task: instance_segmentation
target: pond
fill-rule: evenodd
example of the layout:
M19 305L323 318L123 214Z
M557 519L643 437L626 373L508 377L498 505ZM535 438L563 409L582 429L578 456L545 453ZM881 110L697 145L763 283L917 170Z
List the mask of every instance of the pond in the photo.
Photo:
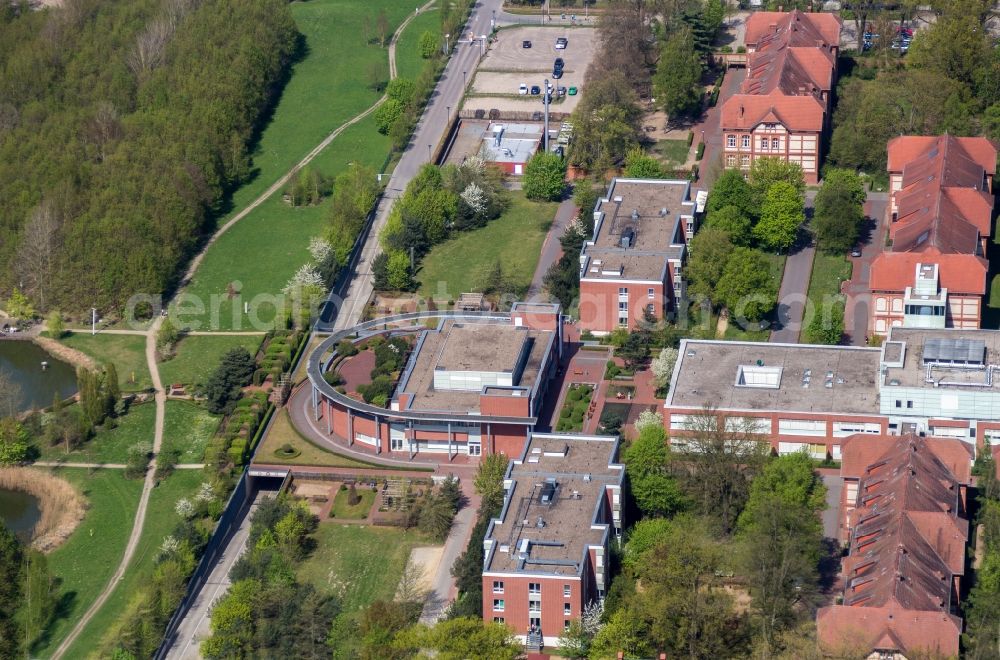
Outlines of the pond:
M0 520L23 541L27 541L33 528L39 520L41 515L38 499L31 495L20 491L6 490L0 489Z
M55 358L30 341L18 340L0 340L0 371L12 378L17 387L19 396L16 405L19 411L50 406L57 393L62 399L73 395L77 390L75 370L72 366ZM43 361L48 363L48 368L42 369Z

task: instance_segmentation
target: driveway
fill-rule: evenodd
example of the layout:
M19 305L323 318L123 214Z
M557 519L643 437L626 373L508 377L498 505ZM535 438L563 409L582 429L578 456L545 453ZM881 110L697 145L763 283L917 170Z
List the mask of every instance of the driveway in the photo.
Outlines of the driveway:
M776 343L797 343L803 326L805 306L815 252L815 246L807 232L807 237L804 243L793 252L787 258L779 291L777 311L778 327L771 332L770 341ZM816 191L807 191L805 202L807 216L811 214Z
M844 292L847 296L844 324L849 343L856 346L866 346L870 322L871 297L869 286L869 279L872 261L884 250L887 229L886 216L889 194L882 192L869 192L864 209L866 217L871 218L867 234L862 237L862 256L851 259L853 266L851 280L845 284Z
M699 169L699 187L708 190L722 169L722 158L723 142L720 125L721 111L724 101L734 94L738 92L740 86L746 77L746 68L730 68L726 71L718 102L714 107L708 109L701 121L693 126L692 130L697 139L702 135L706 145Z

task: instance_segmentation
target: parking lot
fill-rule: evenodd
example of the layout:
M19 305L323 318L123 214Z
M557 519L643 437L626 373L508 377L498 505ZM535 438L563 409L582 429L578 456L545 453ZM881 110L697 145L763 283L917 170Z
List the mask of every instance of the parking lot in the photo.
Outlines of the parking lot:
M518 91L521 84L542 86L544 79L548 78L552 84L568 88L574 85L582 92L584 74L595 54L596 31L592 28L580 28L524 26L499 31L497 40L482 61L473 80L464 106L465 110L541 111L542 103L540 96L521 96ZM572 113L580 98L580 94L559 99L553 96L551 107L552 111ZM553 64L556 57L562 57L565 63L562 78L557 80L552 77ZM557 37L565 37L568 41L566 49L555 49ZM531 48L525 48L521 45L527 40L531 42Z

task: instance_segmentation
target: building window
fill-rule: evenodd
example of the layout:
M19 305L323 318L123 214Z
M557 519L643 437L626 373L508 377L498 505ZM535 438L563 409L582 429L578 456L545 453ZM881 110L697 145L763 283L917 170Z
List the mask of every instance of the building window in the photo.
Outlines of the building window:
M654 310L655 308L653 304L649 304L646 308L646 314L651 316L655 314Z
M726 163L727 167L735 167L736 165L737 160L735 155L727 155L726 159Z
M626 302L620 302L619 305L619 311L623 312L627 312L628 308L628 303Z
M493 622L495 623L502 624L506 623L504 617L493 617Z
M540 594L541 589L540 588L540 583L530 583L528 588L529 594Z
M750 157L746 155L742 156L741 157L741 168L749 168L750 164Z
M624 328L628 326L628 318L626 317L619 317L618 322L619 327L623 327Z
M493 604L493 610L500 612L504 611L505 605L505 601L502 599L494 599Z
M751 147L750 142L751 139L749 135L743 135L742 138L742 147L747 149Z
M480 456L482 452L481 447L481 443L477 442L470 442L468 445L468 456Z
M647 293L647 298L651 300L655 298L655 292L653 288L648 288Z
M911 409L913 408L913 401L909 400L906 403L906 408Z
M895 406L896 408L900 408L902 407L902 403L901 400L895 400Z
M621 296L627 296L628 294L628 288L626 287L620 287L618 292L620 297Z
M500 594L504 593L504 581L493 581L493 593Z
M760 149L763 151L767 151L769 146L769 139L766 137L761 137L760 140Z
M390 438L390 449L393 451L399 451L404 449L404 438Z
M727 135L727 147L730 148L735 148L737 144L735 135Z
M571 585L567 584L564 584L563 593L565 598L566 597L570 597L571 595Z
M780 147L780 142L779 138L772 138L771 145L772 150L778 150Z
M571 608L571 604L569 603L565 603L564 606L564 615L568 616L572 614Z
M569 620L564 620L564 630L567 631L569 630L571 623L571 621Z

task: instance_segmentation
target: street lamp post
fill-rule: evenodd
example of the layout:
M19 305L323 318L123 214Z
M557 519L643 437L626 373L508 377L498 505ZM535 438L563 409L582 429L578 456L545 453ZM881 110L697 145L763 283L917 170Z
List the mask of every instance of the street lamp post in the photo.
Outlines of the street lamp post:
M467 88L467 71L463 70L463 89Z
M96 308L92 308L92 336L96 336Z
M430 163L432 156L432 146L433 145L429 144L427 145L428 151L428 160Z

